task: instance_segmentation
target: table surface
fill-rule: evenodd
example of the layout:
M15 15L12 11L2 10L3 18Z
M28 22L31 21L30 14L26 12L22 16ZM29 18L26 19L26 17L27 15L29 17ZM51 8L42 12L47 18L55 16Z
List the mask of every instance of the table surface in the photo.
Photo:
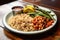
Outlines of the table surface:
M9 32L9 31L0 27L0 40L60 40L60 18L59 17L60 17L60 0L56 0L52 2L51 0L43 0L42 3L38 5L44 6L45 7L52 9L56 14L57 15L57 20L58 20L56 25L51 29L49 31L46 32L41 34L35 34L35 35L21 35L21 34L16 34L16 33L15 34L11 32ZM13 5L14 2L13 3L10 3L0 6L0 25L2 25L1 21L3 16L4 16L4 13L6 13L6 10L8 11L8 10L10 10L10 9L6 9L6 8L9 8L11 6L11 4ZM15 5L17 2L15 2ZM10 6L7 5L10 5ZM5 12L2 12L5 11ZM4 7L5 7L5 8ZM4 8L4 9L3 8ZM5 9L5 10L4 10Z

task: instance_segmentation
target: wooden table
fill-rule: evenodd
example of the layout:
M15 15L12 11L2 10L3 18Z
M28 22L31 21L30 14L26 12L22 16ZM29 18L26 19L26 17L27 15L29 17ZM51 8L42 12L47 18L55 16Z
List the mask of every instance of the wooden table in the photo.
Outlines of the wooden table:
M46 32L41 34L29 35L23 35L10 32L9 31L4 29L0 27L0 40L60 40L60 0L57 0L53 2L50 0L43 0L41 4L39 5L52 9L56 14L58 19L56 20L58 20L57 23L53 28ZM2 16L3 16L3 15L2 14Z

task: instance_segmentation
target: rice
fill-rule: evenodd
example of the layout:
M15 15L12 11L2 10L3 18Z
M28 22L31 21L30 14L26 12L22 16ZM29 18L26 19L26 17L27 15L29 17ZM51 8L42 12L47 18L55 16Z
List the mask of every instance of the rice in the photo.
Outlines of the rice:
M33 23L31 22L33 19L33 18L26 14L19 14L21 15L16 15L11 17L8 19L8 23L12 28L23 31L34 31L35 29L33 27Z

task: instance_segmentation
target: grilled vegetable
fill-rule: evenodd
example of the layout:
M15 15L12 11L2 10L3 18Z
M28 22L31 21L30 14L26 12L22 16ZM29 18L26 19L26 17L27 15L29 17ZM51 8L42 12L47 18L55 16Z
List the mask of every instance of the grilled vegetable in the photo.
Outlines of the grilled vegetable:
M45 14L40 11L36 11L36 12L27 13L31 16L32 14L33 17L38 16L42 16L46 17L50 19L50 17L49 16Z
M50 18L55 20L52 15L51 13L50 15L51 11L47 11L43 10L38 7L35 9L38 10L45 14L49 16Z

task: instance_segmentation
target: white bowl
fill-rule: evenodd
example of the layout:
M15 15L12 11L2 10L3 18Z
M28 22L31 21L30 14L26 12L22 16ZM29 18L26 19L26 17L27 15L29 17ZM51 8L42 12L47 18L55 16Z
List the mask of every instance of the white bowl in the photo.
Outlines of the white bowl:
M50 26L42 30L36 31L27 32L19 31L10 27L7 22L7 20L10 16L14 16L13 15L12 13L8 13L4 16L3 21L4 26L11 31L16 33L23 34L35 34L42 33L49 30L53 27L55 26L53 25L55 25L57 21L57 17L56 14L51 10L47 8L39 6L40 8L48 11L51 11L51 14L54 14L55 16L54 15L55 20L53 24Z

